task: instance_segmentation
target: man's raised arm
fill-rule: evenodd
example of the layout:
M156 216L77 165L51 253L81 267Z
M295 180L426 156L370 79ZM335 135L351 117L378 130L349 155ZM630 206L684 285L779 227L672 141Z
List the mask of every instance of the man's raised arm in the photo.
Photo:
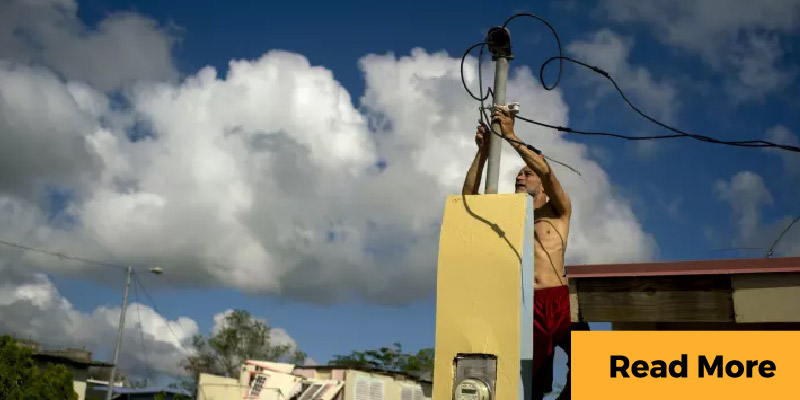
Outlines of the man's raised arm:
M484 166L488 158L488 139L485 128L483 126L479 126L476 133L475 140L478 150L468 171L467 172L462 190L462 195L478 195Z
M563 216L567 216L571 215L571 200L564 190L562 186L543 156L532 151L520 143L510 142L511 146L516 150L528 167L532 169L541 180L545 194L549 197L550 201L556 212ZM492 121L500 123L501 129L501 134L507 138L517 142L521 142L514 132L514 118L508 114L508 110L498 109L492 114Z

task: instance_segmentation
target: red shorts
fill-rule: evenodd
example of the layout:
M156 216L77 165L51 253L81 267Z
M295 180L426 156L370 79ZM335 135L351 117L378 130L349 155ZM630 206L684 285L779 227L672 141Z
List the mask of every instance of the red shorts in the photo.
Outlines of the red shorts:
M534 290L534 319L533 374L534 378L533 389L534 393L547 393L552 391L553 367L553 359L555 347L560 346L569 357L570 353L571 335L572 326L571 322L568 285Z

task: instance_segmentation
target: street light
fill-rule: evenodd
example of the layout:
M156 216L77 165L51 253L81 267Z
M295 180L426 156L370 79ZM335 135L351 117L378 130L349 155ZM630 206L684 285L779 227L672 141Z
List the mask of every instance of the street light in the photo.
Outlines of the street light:
M111 372L109 377L106 400L111 400L113 393L113 383L116 373L119 352L121 345L127 307L132 268L128 265L126 276L126 283L119 323L117 340L114 352ZM155 275L159 275L163 274L163 269L159 267L153 267L148 270Z

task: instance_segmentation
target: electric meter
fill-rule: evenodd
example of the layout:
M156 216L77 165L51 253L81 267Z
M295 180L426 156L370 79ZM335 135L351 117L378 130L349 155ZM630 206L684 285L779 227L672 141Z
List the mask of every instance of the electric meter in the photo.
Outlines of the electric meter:
M488 386L484 382L473 379L465 379L458 384L455 391L455 400L490 400L490 391Z

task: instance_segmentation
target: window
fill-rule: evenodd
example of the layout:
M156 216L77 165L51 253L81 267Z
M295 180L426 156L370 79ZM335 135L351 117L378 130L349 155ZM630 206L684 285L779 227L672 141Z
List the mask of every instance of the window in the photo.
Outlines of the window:
M254 377L251 374L250 385L250 390L247 397L254 398L259 397L264 385L267 380L267 376L263 374L259 374Z
M383 381L374 379L362 378L356 378L355 391L355 400L383 400L384 396L384 386Z
M420 387L416 386L404 386L401 390L401 400L422 400L422 391Z
M320 388L320 390L314 395L313 400L322 400L322 399L326 392L327 392L335 385L331 383L328 384L326 384Z
M354 400L370 400L370 393L369 388L370 382L368 379L360 378L356 378L355 386L354 391L355 391Z
M421 387L415 387L413 391L413 399L411 400L422 400L423 398L423 393Z
M310 400L314 399L315 396L318 391L322 388L322 384L318 383L317 383L310 385L303 393L299 399L300 400Z
M377 380L373 380L370 384L370 400L383 400L383 381Z

